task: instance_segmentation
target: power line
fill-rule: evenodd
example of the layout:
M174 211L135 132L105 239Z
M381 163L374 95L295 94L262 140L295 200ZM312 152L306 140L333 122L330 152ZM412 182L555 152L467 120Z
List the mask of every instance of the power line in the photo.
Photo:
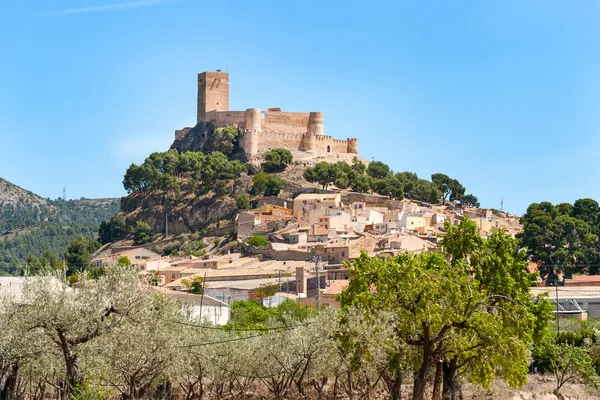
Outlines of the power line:
M241 337L218 341L202 343L186 345L174 346L174 347L178 348L182 348L201 347L216 344L218 344L232 342L243 340L260 337L265 336L263 335L253 335L251 336Z
M204 325L200 325L182 321L170 320L169 319L157 318L163 321L203 329L216 330L232 332L243 332L266 331L270 331L291 330L299 327L308 326L314 322L309 322L295 325L269 328L268 327L250 328L233 328L212 326Z

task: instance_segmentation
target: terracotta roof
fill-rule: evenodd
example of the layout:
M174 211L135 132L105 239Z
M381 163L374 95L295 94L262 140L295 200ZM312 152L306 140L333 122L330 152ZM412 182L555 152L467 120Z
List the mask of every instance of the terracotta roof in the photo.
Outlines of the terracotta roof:
M349 280L334 280L332 284L326 289L321 293L324 295L330 295L334 296L340 294L343 290L347 288L349 284Z

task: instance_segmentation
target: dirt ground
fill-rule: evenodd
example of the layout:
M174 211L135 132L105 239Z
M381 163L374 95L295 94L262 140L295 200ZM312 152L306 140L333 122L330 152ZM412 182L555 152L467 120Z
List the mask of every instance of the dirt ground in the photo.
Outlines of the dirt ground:
M557 398L553 393L555 382L554 378L549 376L530 376L528 384L525 386L517 389L511 388L504 382L500 380L496 380L491 386L490 391L469 385L464 386L464 396L465 400L481 400L485 399L504 400L556 400ZM560 392L566 400L600 399L600 393L592 388L588 388L582 385L576 384L566 384Z

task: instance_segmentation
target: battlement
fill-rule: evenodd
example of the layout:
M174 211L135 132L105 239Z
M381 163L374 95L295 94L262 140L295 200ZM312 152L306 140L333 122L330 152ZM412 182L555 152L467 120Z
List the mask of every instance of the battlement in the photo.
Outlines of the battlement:
M256 108L249 108L244 111L229 111L229 73L218 72L205 72L198 75L198 123L209 122L216 128L223 127L229 125L237 127L240 132L240 144L249 159L255 156L259 149L264 150L280 147L305 151L331 153L358 153L358 139L335 139L331 136L324 134L324 116L322 112L282 112L280 108L271 107L266 111Z

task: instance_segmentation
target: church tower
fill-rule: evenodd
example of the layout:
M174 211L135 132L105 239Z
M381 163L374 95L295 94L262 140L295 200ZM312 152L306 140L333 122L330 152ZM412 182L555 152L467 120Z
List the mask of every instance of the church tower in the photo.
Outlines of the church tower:
M205 122L207 112L214 111L229 111L229 73L218 70L215 72L204 72L198 75L198 91L197 114L197 123Z

